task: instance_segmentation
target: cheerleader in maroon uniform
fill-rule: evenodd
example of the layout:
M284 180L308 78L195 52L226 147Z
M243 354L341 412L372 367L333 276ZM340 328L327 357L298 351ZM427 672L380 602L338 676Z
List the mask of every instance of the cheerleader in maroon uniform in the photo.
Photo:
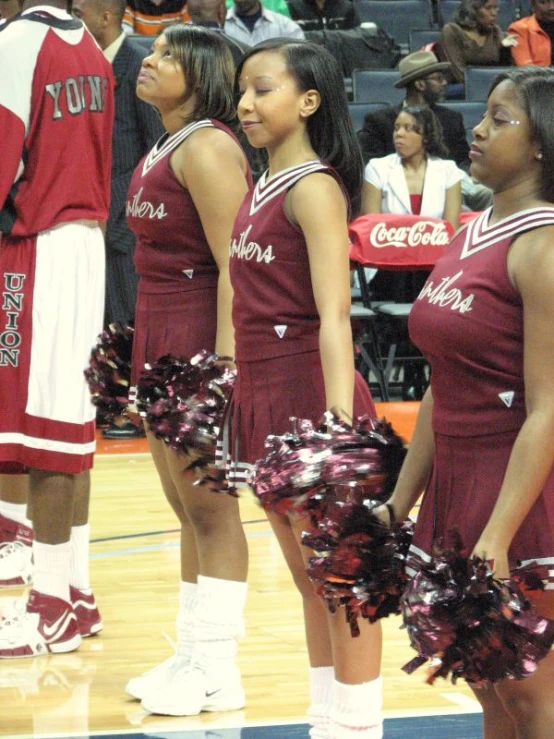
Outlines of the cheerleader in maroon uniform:
M333 58L319 46L279 41L265 42L247 54L237 73L240 100L238 106L239 119L251 145L267 150L270 166L241 206L233 231L230 258L238 378L231 403L229 473L233 482L244 484L253 463L265 455L264 444L267 435L287 432L292 416L318 421L327 408L335 408L349 420L353 412L374 414L373 402L363 379L357 390L356 404L350 313L348 218L359 210L362 181L362 160L349 118L342 77ZM378 737L382 736L380 662L381 638L380 625L362 624L362 637L353 640L343 613L331 616L307 579L305 563L311 553L299 543L305 522L269 514L269 519L303 599L310 666L312 737Z
M470 150L472 176L494 190L493 206L455 236L445 256L438 262L414 306L410 320L411 337L429 359L432 368L431 385L423 400L415 433L395 491L389 501L398 520L405 517L425 486L413 547L413 566L430 559L434 542L442 540L448 547L451 532L457 529L467 550L492 561L497 576L503 578L520 565L541 564L549 573L546 590L535 603L540 614L554 619L554 330L554 128L554 71L541 68L523 68L497 76L488 100L486 115L473 131L475 140ZM554 655L548 655L532 676L521 681L508 680L474 690L484 709L484 739L550 739L554 724Z
M139 280L132 368L134 382L147 362L153 362L166 354L190 358L202 349L215 350L221 355L234 356L228 257L231 231L238 208L251 183L246 158L228 126L235 118L232 89L233 61L220 36L204 29L180 25L170 28L154 41L152 53L144 59L137 83L137 95L157 108L167 132L136 168L130 186L127 205L128 223L138 238L135 259ZM244 706L244 695L235 661L236 641L241 632L246 591L247 549L236 498L211 495L193 486L194 477L182 471L188 461L147 431L150 448L166 497L181 522L181 575L180 604L177 620L178 643L176 653L151 671L129 682L126 690L151 712L173 715L192 715L204 710L232 710Z

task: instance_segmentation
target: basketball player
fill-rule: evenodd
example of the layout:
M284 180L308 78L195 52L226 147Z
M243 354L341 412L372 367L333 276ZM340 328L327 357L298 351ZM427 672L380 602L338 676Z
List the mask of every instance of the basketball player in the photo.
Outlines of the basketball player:
M6 23L0 32L0 63L4 72L0 89L0 130L3 142L3 163L0 173L0 229L3 235L0 250L0 278L3 294L0 328L0 469L28 471L34 533L34 586L22 617L0 622L0 658L10 658L76 650L82 638L98 632L102 624L90 586L88 567L88 540L89 473L94 454L94 411L83 375L91 347L102 327L104 291L104 246L101 226L108 214L113 110L113 81L110 66L81 22L70 16L65 0L37 3L27 0L21 15Z
M291 416L318 421L325 409L334 408L348 420L355 413L376 413L366 384L355 385L350 317L350 285L347 220L359 210L363 175L361 154L349 119L342 75L332 55L316 45L275 40L266 42L247 53L236 73L241 96L238 106L239 119L251 146L266 149L270 166L241 207L232 235L230 269L234 293L233 313L238 377L232 404L230 478L243 485L253 462L263 456L266 435L288 431ZM381 648L380 625L361 624L362 636L353 640L343 612L331 615L314 590L305 572L305 562L311 554L299 541L306 522L271 513L269 519L303 600L310 667L311 705L309 711L312 738L375 739L382 736L380 658Z

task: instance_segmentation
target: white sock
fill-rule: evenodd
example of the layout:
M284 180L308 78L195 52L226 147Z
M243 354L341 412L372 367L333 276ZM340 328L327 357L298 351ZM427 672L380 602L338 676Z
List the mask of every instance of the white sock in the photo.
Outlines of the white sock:
M247 583L202 576L198 576L198 583L196 615L193 628L194 646L192 661L194 668L206 672L215 667L221 668L234 663L237 650L237 642L244 630L243 614L247 591Z
M197 592L198 588L197 583L190 583L185 581L181 581L179 595L179 608L176 621L177 639L177 651L178 655L190 660L192 653L194 643L193 632L193 625L197 601Z
M33 541L34 572L34 589L38 592L60 598L67 602L70 602L69 589L69 565L70 543L66 542L61 544L51 545Z
M334 667L332 666L314 667L310 667L309 672L310 694L310 705L307 712L309 721L311 727L309 733L310 739L328 739L329 714L332 695L332 689L334 681Z
M9 519L25 526L32 528L32 522L27 517L27 503L22 504L10 503L0 500L0 514Z
M73 526L71 530L70 549L70 585L82 591L89 596L92 592L90 585L89 564L89 554L90 526L88 523L80 526Z
M383 732L382 715L382 678L378 676L375 680L359 684L345 684L334 680L332 704L330 715L329 739L348 739L353 736L359 739L382 739Z

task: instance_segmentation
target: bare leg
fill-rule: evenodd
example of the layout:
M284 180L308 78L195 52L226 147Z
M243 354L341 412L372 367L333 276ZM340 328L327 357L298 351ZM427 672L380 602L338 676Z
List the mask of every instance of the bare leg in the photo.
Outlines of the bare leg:
M198 563L194 533L189 519L184 510L177 488L174 483L166 459L166 443L157 439L152 433L147 430L147 437L151 452L166 498L178 519L181 525L180 546L181 580L185 582L196 583L198 575Z
M281 549L296 586L302 596L306 637L309 660L311 667L321 667L333 665L333 658L327 611L327 607L318 595L306 572L306 562L310 555L310 551L301 545L299 539L302 528L307 528L300 522L295 523L295 528L288 518L272 513L267 513L268 519L278 541Z
M483 710L483 733L484 739L516 739L516 731L514 723L492 685L486 684L478 688L470 684L469 686L473 691Z
M194 485L195 478L189 472L183 472L188 460L166 446L165 451L167 468L179 497L183 510L193 529L198 561L198 571L202 576L242 582L246 581L248 564L248 552L246 539L240 517L238 499L225 494L218 494Z
M496 693L501 700L506 711L512 719L515 726L515 738L520 739L550 739L553 733L554 721L554 654L552 651L545 659L540 662L537 671L522 681L506 680L495 686ZM547 591L537 600L536 608L539 613L554 620L554 592Z
M46 544L54 545L69 542L75 509L76 490L77 476L69 474L50 472L32 469L29 474L29 493L33 514L33 522L35 541ZM80 500L78 514L82 517L82 500Z
M6 475L2 474L0 477L0 500L10 503L17 504L26 504L28 496L28 475L24 474L18 475Z

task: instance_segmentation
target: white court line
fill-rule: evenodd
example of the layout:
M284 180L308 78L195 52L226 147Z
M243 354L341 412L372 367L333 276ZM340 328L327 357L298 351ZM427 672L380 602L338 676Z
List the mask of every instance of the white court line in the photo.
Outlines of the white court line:
M455 704L468 712L481 712L481 707L477 699L456 691L440 693L441 697Z

